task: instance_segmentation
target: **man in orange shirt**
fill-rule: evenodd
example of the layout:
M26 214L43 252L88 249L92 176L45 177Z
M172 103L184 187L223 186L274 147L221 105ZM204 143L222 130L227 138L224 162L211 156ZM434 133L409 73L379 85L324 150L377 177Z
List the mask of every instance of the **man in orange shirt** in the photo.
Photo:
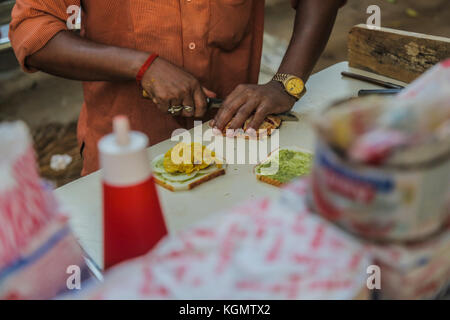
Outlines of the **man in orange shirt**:
M231 128L240 128L248 118L254 116L249 127L257 129L267 115L289 111L301 94L303 87L327 42L342 0L290 0L297 11L292 39L280 68L273 81L263 85L257 85L261 58L264 23L264 0L21 0L17 0L11 16L10 38L17 57L24 70L31 72L39 70L62 77L83 81L84 102L78 123L78 136L84 159L83 175L98 170L97 141L111 130L112 118L118 114L126 114L130 119L132 128L147 133L152 145L168 138L175 129L192 127L194 119L208 120L214 117L212 124L221 130L231 121ZM68 30L67 23L71 13L68 9L73 5L82 7L82 27L80 36ZM216 116L207 110L207 97L218 97L226 100ZM168 112L174 106L185 106L180 115ZM150 100L142 99L142 88L150 95Z

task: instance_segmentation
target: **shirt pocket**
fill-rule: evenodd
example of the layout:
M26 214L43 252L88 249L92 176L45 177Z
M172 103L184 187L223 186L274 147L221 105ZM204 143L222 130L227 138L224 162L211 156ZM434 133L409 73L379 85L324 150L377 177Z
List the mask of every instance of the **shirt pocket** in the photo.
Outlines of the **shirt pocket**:
M130 15L130 5L129 1L117 0L83 0L82 3L83 9L82 20L82 24L84 27L83 33L87 38L102 44L125 47L134 47L133 25Z
M130 0L131 10L130 10L136 41L136 49L152 52L156 52L162 57L178 64L182 62L182 30L179 5L179 0Z
M214 47L218 47L225 50L230 51L237 47L242 40L249 31L253 4L253 0L212 0L210 3L210 21L208 39L208 45Z

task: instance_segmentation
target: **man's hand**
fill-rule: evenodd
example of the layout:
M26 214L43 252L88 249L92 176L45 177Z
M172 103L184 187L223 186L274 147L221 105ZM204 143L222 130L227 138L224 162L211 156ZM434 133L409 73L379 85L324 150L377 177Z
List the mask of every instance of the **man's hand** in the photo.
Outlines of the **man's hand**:
M207 106L206 97L214 98L216 95L212 92L202 87L197 79L189 73L165 60L159 57L153 63L144 75L142 82L143 89L149 94L151 98L161 111L167 112L170 107L175 106L188 106L193 107L191 111L184 110L181 115L185 117L201 117L207 112Z
M230 129L237 129L242 128L246 120L254 114L254 117L249 125L249 129L253 129L257 131L267 115L282 113L290 110L296 102L295 98L286 93L281 83L272 81L264 85L240 85L227 97L211 125L222 131L231 120Z
M27 58L26 62L28 66L55 75L75 80L90 81L135 81L137 73L148 58L150 53L132 49L110 46L93 42L70 31L61 31L40 50ZM196 78L182 69L159 57L152 64L145 74L141 83L144 89L163 112L167 112L170 106L189 106L193 109L189 113L185 111L182 115L189 117L195 116L199 117L203 116L206 110L206 96L213 98L217 95L201 86Z

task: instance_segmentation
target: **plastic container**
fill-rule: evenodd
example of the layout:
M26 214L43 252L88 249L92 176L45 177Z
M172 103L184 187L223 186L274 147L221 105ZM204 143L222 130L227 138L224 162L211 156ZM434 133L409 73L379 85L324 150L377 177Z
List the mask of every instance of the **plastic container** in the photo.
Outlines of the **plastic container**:
M426 163L419 163L402 167L380 167L351 163L336 153L326 142L319 138L316 149L315 160L312 177L313 185L309 196L310 202L317 212L349 231L367 239L383 241L406 241L419 240L438 232L450 218L450 154L440 156Z
M128 119L123 116L119 116L114 119L114 133L106 136L99 141L100 162L102 169L103 186L104 236L104 268L107 269L121 262L144 254L151 250L167 232L155 184L151 174L150 163L147 151L148 139L145 135L139 132L129 131Z

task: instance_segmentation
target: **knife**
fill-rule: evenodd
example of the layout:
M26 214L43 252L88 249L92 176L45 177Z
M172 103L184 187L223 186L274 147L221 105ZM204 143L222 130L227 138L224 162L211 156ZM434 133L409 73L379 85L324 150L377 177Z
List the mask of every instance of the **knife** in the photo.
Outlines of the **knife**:
M216 98L207 98L208 109L209 108L217 109L221 107L224 101L224 100ZM276 115L279 116L282 121L299 121L299 118L292 112L290 111L279 114ZM143 97L148 99L150 98L146 91L144 90L143 89L142 95Z
M342 76L351 78L380 86L389 89L401 89L405 88L403 86L384 81L365 76L362 75L344 71L344 72L341 73Z
M358 96L376 95L395 95L401 92L402 89L378 89L374 90L361 90L358 92Z
M278 116L283 121L299 121L299 119L297 116L297 115L290 111L278 114L275 115ZM221 107L223 103L223 101L222 99L214 98L207 98L208 109L209 108L217 109Z

